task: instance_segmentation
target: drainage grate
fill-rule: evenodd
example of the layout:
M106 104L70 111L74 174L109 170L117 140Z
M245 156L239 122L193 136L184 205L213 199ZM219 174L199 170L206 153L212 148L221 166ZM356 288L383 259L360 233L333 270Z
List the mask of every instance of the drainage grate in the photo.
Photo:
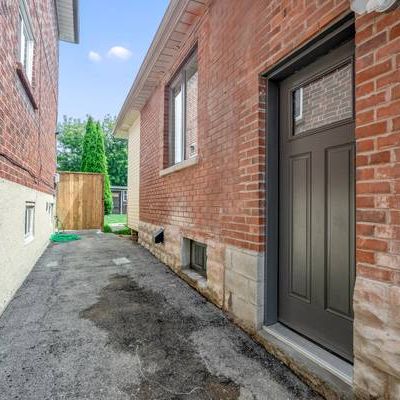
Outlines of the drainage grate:
M129 259L125 257L120 257L122 258L116 258L112 260L114 264L118 266L121 265L127 264L131 262L130 261Z

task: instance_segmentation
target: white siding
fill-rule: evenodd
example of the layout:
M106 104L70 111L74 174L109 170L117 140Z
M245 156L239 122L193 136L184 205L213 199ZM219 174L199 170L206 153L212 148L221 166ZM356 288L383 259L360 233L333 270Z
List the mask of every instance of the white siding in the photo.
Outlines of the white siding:
M128 220L128 226L137 231L139 230L139 198L140 176L140 117L138 117L129 131L128 142L128 202L127 206Z

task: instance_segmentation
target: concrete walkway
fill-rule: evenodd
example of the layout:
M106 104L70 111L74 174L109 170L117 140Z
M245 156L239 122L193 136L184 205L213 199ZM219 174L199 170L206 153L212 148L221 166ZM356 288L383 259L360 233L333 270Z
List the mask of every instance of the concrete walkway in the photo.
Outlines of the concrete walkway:
M221 311L206 301L143 248L127 239L110 234L84 234L81 241L54 245L49 247L0 319L0 399L19 399L33 400L80 399L112 400L127 399L312 399L318 398L284 366L268 354L225 318Z

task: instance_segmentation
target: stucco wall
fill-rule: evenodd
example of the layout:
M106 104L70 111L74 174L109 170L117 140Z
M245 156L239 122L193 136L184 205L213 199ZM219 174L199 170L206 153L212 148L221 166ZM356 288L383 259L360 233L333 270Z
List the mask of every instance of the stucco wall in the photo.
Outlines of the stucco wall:
M17 290L19 288L46 247L53 229L52 220L50 215L46 210L46 202L52 203L56 202L53 196L21 185L4 179L0 179L0 287L0 315ZM33 240L26 242L24 238L25 216L25 208L26 202L35 202L35 232Z
M139 230L139 197L140 175L140 116L135 122L129 131L128 144L128 200L127 212L128 214L128 226L137 231Z

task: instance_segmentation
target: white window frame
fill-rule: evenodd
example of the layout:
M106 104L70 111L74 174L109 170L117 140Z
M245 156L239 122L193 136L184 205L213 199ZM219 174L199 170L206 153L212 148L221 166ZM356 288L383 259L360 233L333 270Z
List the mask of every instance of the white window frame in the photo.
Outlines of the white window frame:
M122 192L122 200L123 204L125 202L127 202L127 192L128 191L124 190Z
M25 205L25 217L24 221L25 225L25 230L24 237L26 242L30 241L34 238L35 228L35 203L31 202L27 202Z
M46 210L49 215L51 219L53 219L54 209L54 203L50 202L46 202Z
M197 48L182 66L173 82L169 86L169 138L170 142L169 149L170 152L169 161L170 166L178 164L192 157L192 154L186 154L186 87L187 83L186 78L186 74L187 68L194 59L197 58ZM177 97L173 97L174 88L176 88L180 86L180 97L177 102ZM179 108L179 114L177 114L176 109L177 105ZM175 118L179 115L179 121ZM197 65L197 72L198 70L198 63ZM177 132L179 135L177 138Z
M32 83L33 73L34 46L34 39L31 21L27 5L25 0L20 0L19 3L19 60L23 67L26 75L30 83Z
M303 87L301 87L297 89L296 88L295 93L298 89L299 91L299 96L300 106L299 113L296 117L295 115L295 121L301 121L303 117Z

